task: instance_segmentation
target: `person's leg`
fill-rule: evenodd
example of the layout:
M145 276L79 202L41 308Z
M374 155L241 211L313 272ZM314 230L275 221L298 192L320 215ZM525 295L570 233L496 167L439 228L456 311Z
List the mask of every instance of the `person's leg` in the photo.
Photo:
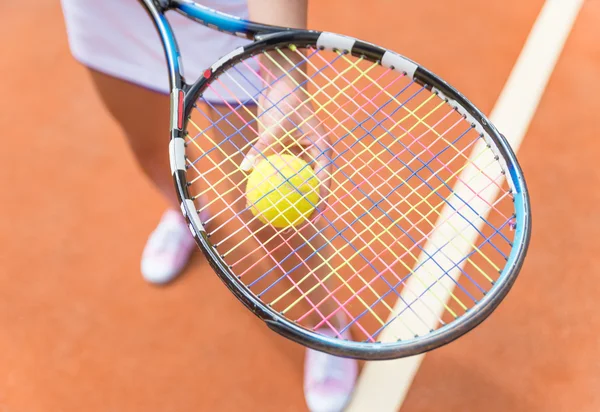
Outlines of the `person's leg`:
M128 143L138 164L146 175L155 185L172 207L178 207L176 196L171 175L167 148L169 141L169 96L158 93L114 77L89 69L93 83L99 96L107 109L123 130Z
M123 130L129 145L139 166L168 202L171 209L164 214L159 224L150 236L142 255L141 270L145 279L152 283L163 284L173 279L182 271L195 247L194 241L180 212L171 174L168 154L169 132L169 97L91 69L89 71L94 85L104 105Z
M303 324L312 325L323 324L318 331L331 336L338 336L333 330L340 331L345 325L347 320L339 305L329 294L339 286L339 280L334 276L328 276L336 264L329 261L333 251L324 229L327 223L324 219L318 219L316 223L308 225L302 230L279 234L273 229L255 221L251 226L262 244L275 262L279 262L281 271L290 272L290 276L302 292L295 288L286 295L286 306L293 306L289 309L296 312L291 315L296 318L310 311ZM348 400L353 388L358 370L358 365L356 360L336 357L309 349L306 353L304 387L307 403L312 411L340 412ZM228 137L228 142L220 146L233 161L223 163L224 172L231 178L230 183L240 189L232 191L232 199L239 199L234 207L240 212L245 205L244 194L246 173L240 170L239 165L248 149L248 142L257 138L250 127L244 127L245 134L236 133L248 119L241 119L238 115L227 116L228 110L226 106L220 105L208 111L212 121L219 124L219 137L214 143ZM290 286L286 285L283 289L270 296L264 295L265 300L277 299L281 292L287 293ZM301 294L307 294L297 305L293 305ZM346 331L341 338L349 338L349 331ZM229 121L218 121L225 115ZM251 118L248 113L241 116ZM297 251L290 256L292 249ZM310 305L318 305L317 309Z

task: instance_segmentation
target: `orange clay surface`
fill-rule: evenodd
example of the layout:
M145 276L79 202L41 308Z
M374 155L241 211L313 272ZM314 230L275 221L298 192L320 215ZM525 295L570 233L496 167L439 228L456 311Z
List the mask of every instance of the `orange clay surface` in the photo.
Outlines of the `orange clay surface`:
M137 168L118 127L104 111L83 68L70 56L59 1L37 0L34 7L8 1L0 2L2 50L0 61L0 197L0 412L69 412L306 411L302 390L303 348L273 334L230 295L198 252L184 276L166 288L148 286L139 275L139 257L145 242L166 205ZM529 254L523 272L504 304L481 326L457 342L427 355L401 411L545 411L600 411L600 305L600 212L600 193L598 108L600 61L600 1L588 0L582 8L519 153L531 193L534 228ZM310 27L349 34L397 50L443 76L489 114L542 5L542 0L479 1L328 0L311 2Z

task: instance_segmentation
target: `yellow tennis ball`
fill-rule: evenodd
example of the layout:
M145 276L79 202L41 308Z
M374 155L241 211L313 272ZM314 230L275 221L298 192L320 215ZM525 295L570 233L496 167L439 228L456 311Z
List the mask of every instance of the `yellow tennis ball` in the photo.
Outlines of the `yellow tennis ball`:
M255 216L262 222L278 228L283 228L297 225L310 216L319 200L318 188L319 182L312 167L299 157L283 154L277 154L270 156L256 164L249 176L246 187L247 205Z

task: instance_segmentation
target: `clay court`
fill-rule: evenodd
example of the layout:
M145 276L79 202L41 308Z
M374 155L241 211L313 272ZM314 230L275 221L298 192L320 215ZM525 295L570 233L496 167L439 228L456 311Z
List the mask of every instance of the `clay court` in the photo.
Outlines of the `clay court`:
M3 42L0 125L5 146L0 150L3 205L0 221L0 412L75 411L306 411L302 387L303 348L272 333L231 295L198 252L183 276L167 287L150 286L140 277L139 258L147 238L167 204L140 172L118 127L101 105L85 69L71 57L59 2L38 0L34 7L15 2L0 3ZM487 321L458 341L426 355L412 382L398 382L398 392L407 391L399 410L408 412L435 411L600 411L600 313L598 309L600 262L598 242L600 235L600 174L596 167L600 154L596 116L600 66L600 0L584 0L517 153L529 186L534 226L528 256L520 276L506 300ZM545 3L541 0L474 1L442 2L332 0L310 4L309 27L353 35L404 54L450 81L487 115L491 112ZM354 405L353 410L370 411L365 393L378 393L370 387ZM378 398L396 398L390 385Z

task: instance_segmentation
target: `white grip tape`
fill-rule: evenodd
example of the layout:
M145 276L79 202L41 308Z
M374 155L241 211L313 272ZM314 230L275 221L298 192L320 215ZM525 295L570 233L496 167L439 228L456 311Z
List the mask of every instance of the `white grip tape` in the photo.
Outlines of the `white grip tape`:
M179 108L179 104L178 97L180 89L174 89L171 91L170 102L170 129L172 130L176 129L178 124Z
M382 66L390 68L391 66L397 71L402 72L406 72L407 76L412 79L416 70L418 66L413 62L398 54L388 51L386 51L383 56L381 62Z
M335 49L345 51L351 51L353 47L356 40L353 38L333 33L324 32L320 34L320 35L317 41L317 47L320 48L322 47L329 50Z
M169 143L169 152L171 172L173 174L178 170L185 170L185 156L184 139L180 138L172 138Z
M211 67L211 71L213 72L222 65L222 64L236 56L241 54L244 50L244 47L238 47L238 48L234 50L222 57L214 63Z
M201 222L194 203L191 199L185 199L182 203L181 209L185 215L185 211L184 202L189 212L189 218L200 230L204 231L204 228ZM190 225L190 229L193 235L194 234L195 234L192 227Z

